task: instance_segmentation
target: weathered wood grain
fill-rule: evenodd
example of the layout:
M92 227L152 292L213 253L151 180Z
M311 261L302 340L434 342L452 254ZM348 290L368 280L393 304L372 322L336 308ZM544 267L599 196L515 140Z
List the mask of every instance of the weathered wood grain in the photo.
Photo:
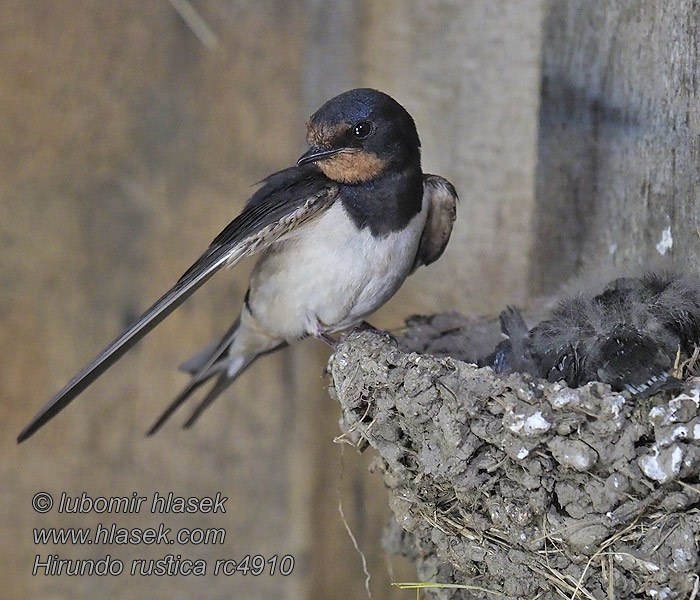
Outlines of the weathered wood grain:
M543 68L535 219L535 243L530 276L531 292L536 295L555 290L559 284L587 266L623 269L656 262L663 252L675 262L697 266L700 255L698 192L700 181L700 105L698 101L698 64L700 13L697 2L687 0L634 3L622 1L565 2L550 0L544 25Z

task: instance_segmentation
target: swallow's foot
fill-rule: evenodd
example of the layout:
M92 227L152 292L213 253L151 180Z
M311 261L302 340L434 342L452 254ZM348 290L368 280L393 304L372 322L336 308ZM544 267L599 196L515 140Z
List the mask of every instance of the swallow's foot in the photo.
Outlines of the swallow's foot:
M324 341L327 344L332 348L335 349L337 341L327 333L325 329L321 323L318 323L316 327L316 331L312 334L314 338Z

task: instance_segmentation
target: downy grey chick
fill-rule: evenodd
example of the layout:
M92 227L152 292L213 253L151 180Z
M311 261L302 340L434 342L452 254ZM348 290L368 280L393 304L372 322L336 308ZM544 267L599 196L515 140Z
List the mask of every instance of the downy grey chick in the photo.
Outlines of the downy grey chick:
M610 384L617 391L627 390L633 393L648 392L673 383L670 373L679 352L682 359L689 357L700 340L700 283L682 274L650 272L640 277L619 278L609 283L601 293L591 298L578 295L560 301L547 319L529 330L518 309L510 307L500 315L501 329L507 339L501 342L492 354L479 361L480 366L490 366L498 373L524 372L553 382L563 380L571 387L577 387L591 381L599 381Z

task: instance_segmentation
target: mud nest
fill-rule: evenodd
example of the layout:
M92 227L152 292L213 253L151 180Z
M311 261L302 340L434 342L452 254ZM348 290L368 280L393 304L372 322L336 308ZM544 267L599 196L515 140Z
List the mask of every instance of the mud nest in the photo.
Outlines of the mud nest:
M498 332L453 314L412 320L399 342L379 332L355 332L340 344L330 361L331 395L342 404L341 438L362 448L371 446L378 455L373 467L383 475L395 519L384 534L387 549L412 558L423 581L464 584L465 588L429 590L435 598L620 599L636 598L695 599L699 591L697 542L700 535L700 379L688 380L685 393L639 399L611 391L607 385L594 382L577 389L516 374L503 378L467 362L483 350L474 346L474 338L489 346Z

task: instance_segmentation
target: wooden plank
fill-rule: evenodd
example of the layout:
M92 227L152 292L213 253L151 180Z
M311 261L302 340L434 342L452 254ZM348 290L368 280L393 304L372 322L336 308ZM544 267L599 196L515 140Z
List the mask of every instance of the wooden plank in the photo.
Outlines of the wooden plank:
M552 291L587 265L599 268L624 269L659 261L663 252L675 262L697 264L700 257L698 195L700 176L700 111L698 107L698 28L700 16L696 2L683 1L634 3L602 0L590 2L549 1L544 30L543 78L540 120L539 163L537 178L536 240L531 272L533 295Z

